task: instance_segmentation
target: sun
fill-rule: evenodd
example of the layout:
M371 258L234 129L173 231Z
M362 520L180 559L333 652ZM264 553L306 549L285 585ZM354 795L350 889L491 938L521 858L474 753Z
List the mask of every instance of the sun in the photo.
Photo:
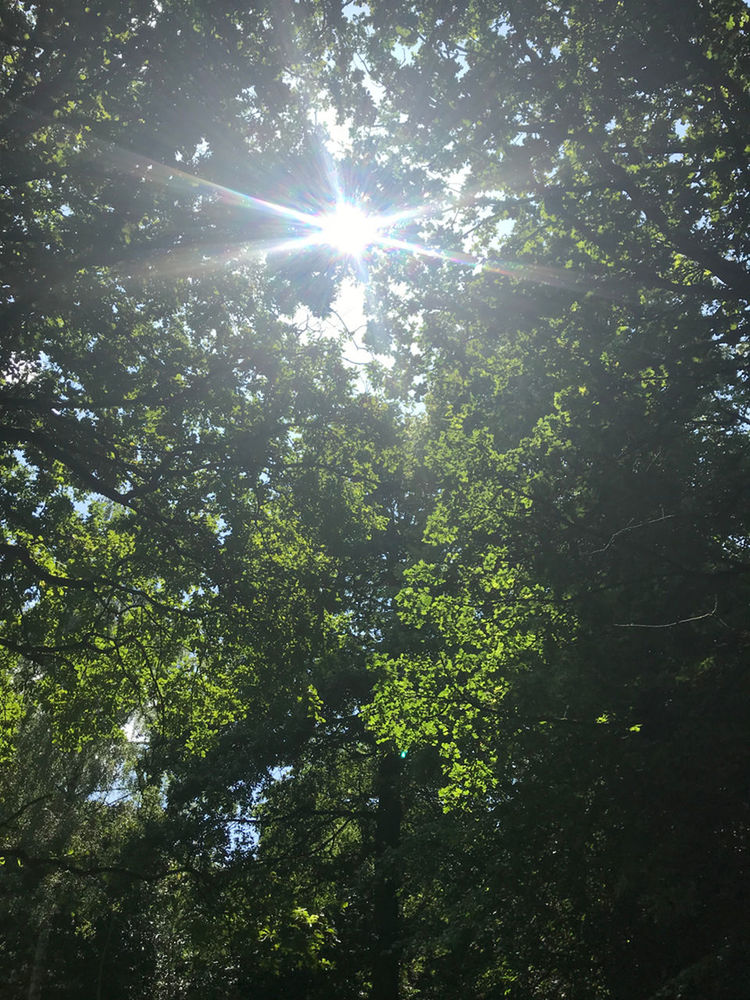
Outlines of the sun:
M359 259L373 243L379 242L382 229L386 221L382 218L368 213L362 208L354 203L343 201L337 204L332 211L316 219L317 228L316 241L331 247L340 254Z

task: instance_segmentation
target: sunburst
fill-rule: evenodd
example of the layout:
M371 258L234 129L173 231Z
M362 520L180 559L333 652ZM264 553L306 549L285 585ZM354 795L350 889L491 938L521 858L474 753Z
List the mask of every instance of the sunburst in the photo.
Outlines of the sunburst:
M318 234L320 242L343 256L360 259L365 251L379 242L383 235L383 230L390 227L391 223L389 217L370 214L361 206L354 202L340 201L332 211L324 214L313 224L320 228Z
M414 252L418 252L417 245L403 242L394 235L399 226L424 214L423 208L409 209L387 214L372 212L364 201L342 197L331 206L314 213L305 213L289 207L251 198L253 205L273 214L282 219L287 219L296 231L295 235L265 247L265 253L272 254L282 252L289 253L315 247L327 248L333 255L351 259L360 266L367 252L376 248L401 249L408 247Z
M187 272L194 267L220 267L241 255L294 253L316 248L326 249L333 255L352 261L359 280L366 281L368 255L380 250L431 259L539 284L553 285L616 300L623 300L628 296L620 289L593 287L585 274L568 269L544 267L522 260L491 260L461 251L447 251L403 238L403 226L418 219L444 212L447 206L421 206L383 214L371 210L367 200L352 193L347 194L334 166L330 164L328 185L335 198L314 211L305 211L291 205L269 200L231 189L176 168L143 158L115 147L107 147L108 156L142 178L175 189L199 190L239 209L273 218L286 228L288 234L275 241L228 246L207 256L203 249L187 250L157 264L156 271Z

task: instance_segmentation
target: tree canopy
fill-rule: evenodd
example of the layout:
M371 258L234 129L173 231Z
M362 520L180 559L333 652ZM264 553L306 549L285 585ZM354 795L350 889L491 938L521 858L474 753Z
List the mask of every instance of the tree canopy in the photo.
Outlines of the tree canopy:
M690 0L682 6L613 0L502 2L204 3L181 0L36 4L7 0L0 9L0 317L0 952L7 975L0 998L304 998L580 1000L740 1000L748 994L748 652L750 438L748 434L750 11L741 0ZM338 243L325 221L341 201L365 237ZM350 329L342 303L361 293L363 329Z

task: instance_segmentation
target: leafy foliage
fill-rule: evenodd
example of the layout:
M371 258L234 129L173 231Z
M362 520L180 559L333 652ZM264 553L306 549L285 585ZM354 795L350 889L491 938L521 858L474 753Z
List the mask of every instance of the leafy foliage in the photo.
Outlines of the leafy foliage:
M737 0L690 0L677 17L664 5L587 0L563 5L422 2L213 5L135 2L120 5L6 4L0 16L4 102L0 119L2 250L0 381L0 947L11 974L4 997L432 997L736 999L747 995L747 524L748 94L750 15ZM353 144L341 169L379 206L430 204L398 233L437 252L367 254L368 345L391 356L356 379L337 340L308 335L291 316L328 314L347 263L317 251L266 260L261 251L289 231L253 198L310 208L331 198L316 116L336 108Z

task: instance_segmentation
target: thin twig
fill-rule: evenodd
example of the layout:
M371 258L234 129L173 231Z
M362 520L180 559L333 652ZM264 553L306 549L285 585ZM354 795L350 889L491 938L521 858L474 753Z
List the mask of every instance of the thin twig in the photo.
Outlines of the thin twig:
M715 597L713 608L708 612L667 623L654 624L634 623L613 623L613 627L628 628L661 629L674 627L679 625L701 620L715 615L719 598Z
M659 523L668 519L675 517L674 513L666 515L662 513L659 517L634 523L630 523L612 534L607 543L601 548L593 550L588 555L599 554L605 552L613 543L617 537L625 533L653 524Z

